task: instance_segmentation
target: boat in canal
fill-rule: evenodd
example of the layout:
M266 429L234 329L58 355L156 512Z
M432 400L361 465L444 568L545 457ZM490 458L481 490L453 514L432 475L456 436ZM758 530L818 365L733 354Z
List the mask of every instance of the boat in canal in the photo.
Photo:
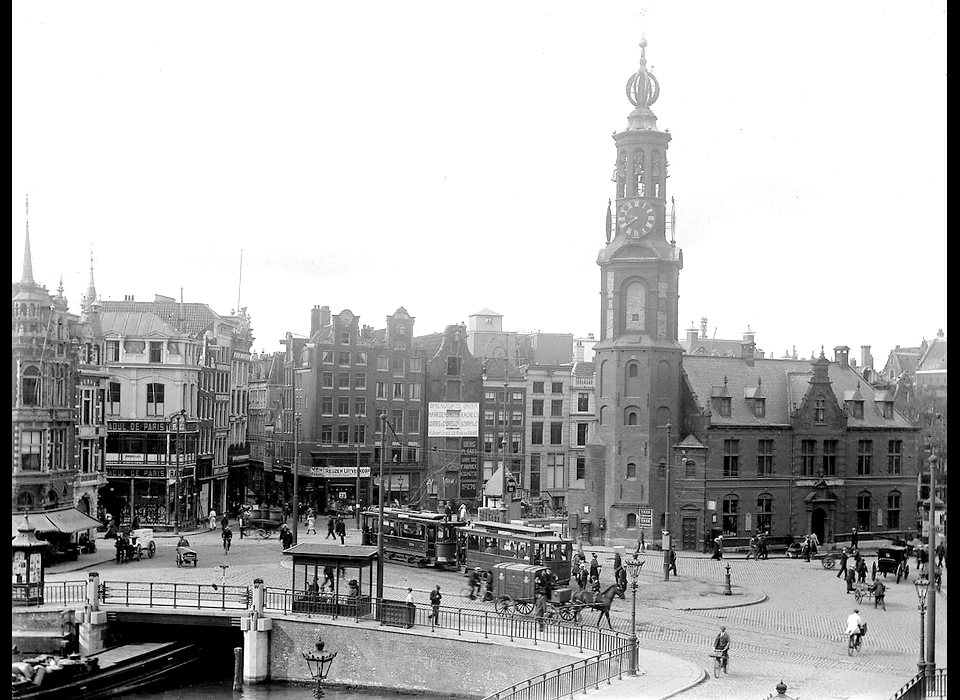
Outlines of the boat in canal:
M12 693L13 700L101 700L120 697L124 694L174 678L187 666L200 658L200 646L186 642L146 642L120 645L82 658L76 654L60 659L43 655L19 662L33 668L26 674L14 674ZM39 660L46 663L31 663Z

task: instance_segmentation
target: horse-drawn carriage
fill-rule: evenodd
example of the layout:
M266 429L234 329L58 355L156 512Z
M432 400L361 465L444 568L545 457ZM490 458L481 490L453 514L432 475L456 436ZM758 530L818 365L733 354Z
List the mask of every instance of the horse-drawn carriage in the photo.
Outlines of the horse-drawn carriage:
M154 558L156 551L156 545L153 539L154 532L152 528L139 528L127 532L123 531L117 536L115 544L116 550L116 560L118 564L134 560L141 561L144 551L149 558Z
M492 565L493 581L492 588L494 605L497 612L503 614L513 611L520 614L528 614L533 611L537 593L543 593L546 598L548 616L557 616L565 620L572 620L576 617L577 611L572 601L572 591L568 586L553 586L554 577L548 568L544 566L515 563L500 563Z
M890 573L896 573L896 582L899 583L902 577L905 581L909 574L909 568L907 561L909 554L908 548L904 546L891 546L878 548L877 561L874 565L873 577L875 578L877 573L881 573L885 576Z

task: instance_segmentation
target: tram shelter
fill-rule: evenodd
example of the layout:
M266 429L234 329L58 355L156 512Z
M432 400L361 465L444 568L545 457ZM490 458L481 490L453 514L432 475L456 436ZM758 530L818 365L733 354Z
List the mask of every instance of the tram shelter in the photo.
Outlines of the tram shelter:
M296 612L327 614L335 616L365 617L371 614L371 601L375 598L377 547L349 545L334 545L319 543L300 543L284 551L283 554L292 558L292 589L293 593L292 610ZM327 566L333 571L333 591L318 589L324 582ZM356 581L355 588L348 584L352 581Z

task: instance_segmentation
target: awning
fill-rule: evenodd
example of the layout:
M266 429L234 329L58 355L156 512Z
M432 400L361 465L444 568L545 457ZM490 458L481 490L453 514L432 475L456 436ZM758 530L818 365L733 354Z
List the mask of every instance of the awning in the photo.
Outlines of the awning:
M55 510L12 514L12 528L15 535L19 526L23 521L24 515L29 515L29 521L37 533L48 532L58 532L66 534L70 534L81 531L100 527L101 523L95 519L81 512L75 508L66 508Z

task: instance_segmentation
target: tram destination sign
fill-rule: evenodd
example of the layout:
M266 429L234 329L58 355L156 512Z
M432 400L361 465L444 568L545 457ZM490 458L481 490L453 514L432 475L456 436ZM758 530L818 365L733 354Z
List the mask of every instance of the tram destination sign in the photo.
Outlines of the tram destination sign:
M428 437L477 437L479 433L479 403L469 402L430 402L428 408Z

